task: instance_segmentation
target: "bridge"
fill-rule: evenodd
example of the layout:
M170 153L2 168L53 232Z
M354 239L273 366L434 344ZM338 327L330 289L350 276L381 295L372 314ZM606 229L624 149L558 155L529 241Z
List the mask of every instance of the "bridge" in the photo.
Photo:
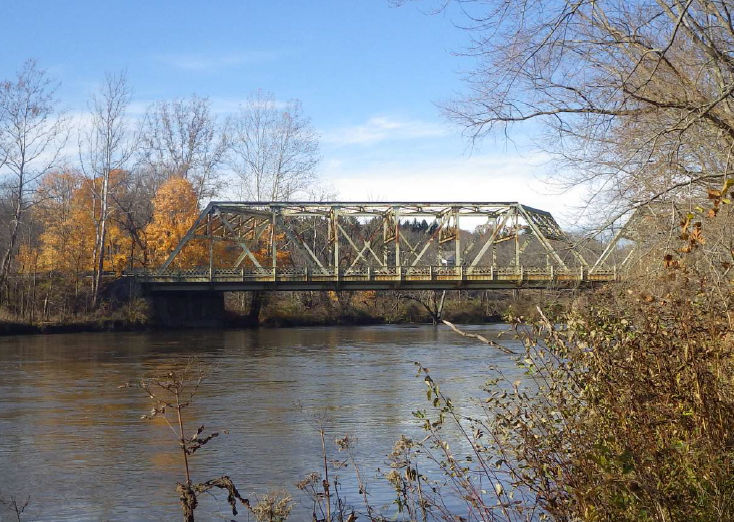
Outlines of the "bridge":
M154 293L296 290L370 290L570 288L617 280L617 268L579 251L559 226L550 213L515 202L252 202L216 201L209 203L159 269L134 274L147 290Z

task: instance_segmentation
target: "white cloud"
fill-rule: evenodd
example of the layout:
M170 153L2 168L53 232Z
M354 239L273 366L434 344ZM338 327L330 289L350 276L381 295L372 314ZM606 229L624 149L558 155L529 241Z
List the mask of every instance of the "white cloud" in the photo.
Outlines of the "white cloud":
M250 64L261 63L272 60L276 55L273 51L246 51L242 52L220 54L188 53L156 55L155 59L159 62L175 68L187 71L196 71L200 72L209 71L215 71L223 69L232 68Z
M582 188L560 193L541 179L549 158L546 154L489 154L470 157L450 158L434 158L410 164L388 162L366 166L353 166L347 160L334 165L326 164L322 172L322 178L331 182L338 192L338 199L344 201L385 201L466 202L518 202L551 212L562 225L569 226L574 224L573 210L582 202Z
M401 140L443 136L449 133L449 129L445 126L432 122L427 122L419 120L403 120L385 116L376 116L369 119L364 124L343 127L324 132L322 140L326 143L337 145L370 145L387 140Z

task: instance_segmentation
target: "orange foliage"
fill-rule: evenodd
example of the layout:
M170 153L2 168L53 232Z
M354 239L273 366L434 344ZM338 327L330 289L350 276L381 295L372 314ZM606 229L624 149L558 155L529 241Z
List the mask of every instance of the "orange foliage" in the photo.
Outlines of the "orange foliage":
M146 228L146 234L150 260L155 267L162 264L179 243L198 216L199 212L198 199L191 183L186 179L179 177L171 177L159 188L153 200L153 218L151 222ZM190 241L177 256L173 264L180 268L208 264L208 248L200 241Z
M33 248L23 243L19 248L18 252L16 256L16 261L19 273L33 273L38 271L40 267L39 264L39 251L37 248Z
M83 186L86 182L80 174L71 172L52 172L44 177L39 188L42 202L36 212L44 230L40 237L40 264L44 269L78 273L92 268L92 255L95 236L95 228L91 213L91 197L85 197Z
M253 254L258 261L263 266L272 266L272 247L269 238L270 237L267 230L264 236L268 237L267 241L261 241L261 247L253 251ZM289 251L280 250L276 249L276 261L278 267L284 267L291 264L291 255ZM276 245L285 241L285 233L275 234L275 238ZM249 260L245 260L246 264Z
M39 188L40 202L35 213L44 230L40 236L39 269L76 273L93 270L94 262L93 256L96 237L96 221L99 217L100 209L99 198L94 196L100 192L101 179L90 180L75 172L52 172L43 177ZM106 241L104 251L105 261L104 266L105 270L113 269L119 273L125 268L128 261L128 254L132 240L123 230L114 223L114 207L111 207L110 218L107 223ZM112 172L110 182L113 194L120 196L124 187L123 181L126 173L118 170Z

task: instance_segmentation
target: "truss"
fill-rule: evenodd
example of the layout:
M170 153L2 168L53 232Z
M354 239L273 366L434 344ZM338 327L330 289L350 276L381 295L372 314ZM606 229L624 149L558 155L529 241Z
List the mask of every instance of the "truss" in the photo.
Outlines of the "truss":
M297 202L210 202L158 271L163 273L176 263L177 256L193 242L205 242L209 250L209 268L232 268L256 271L306 268L314 273L352 273L367 270L437 267L463 267L470 271L491 267L554 267L566 271L573 265L585 267L587 263L574 249L550 213L513 202L456 202L430 203L398 202L351 202L329 203ZM223 242L227 255L215 254L214 244Z
M601 270L609 269L610 265L622 270L627 269L635 258L644 257L649 257L651 251L657 248L669 246L671 240L676 237L683 214L673 203L649 203L637 208L621 228L617 231L600 256L590 269L591 273ZM610 263L614 257L620 257L621 262L617 259Z

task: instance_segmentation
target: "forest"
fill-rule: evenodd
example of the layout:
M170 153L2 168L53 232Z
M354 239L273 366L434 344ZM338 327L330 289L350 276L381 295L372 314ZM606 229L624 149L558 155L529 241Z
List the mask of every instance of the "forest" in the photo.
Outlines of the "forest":
M88 113L72 115L62 112L55 95L58 85L34 60L22 63L16 76L0 83L0 170L2 174L0 300L5 319L29 322L98 313L105 284L124 271L160 266L199 214L200 206L217 194L252 201L323 197L315 172L320 159L318 136L296 99L283 105L271 94L258 90L234 114L215 116L208 100L199 96L153 103L142 115L130 115L131 90L124 73L106 75L101 90L90 97ZM194 248L184 252L177 262L195 267L201 254Z

